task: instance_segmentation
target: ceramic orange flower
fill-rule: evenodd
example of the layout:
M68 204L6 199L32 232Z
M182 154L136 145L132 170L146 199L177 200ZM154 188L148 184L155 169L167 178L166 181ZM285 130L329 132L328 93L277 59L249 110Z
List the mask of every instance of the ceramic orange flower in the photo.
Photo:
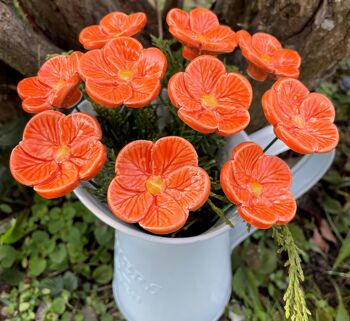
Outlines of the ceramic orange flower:
M34 116L28 123L25 128L22 141L13 149L10 159L10 169L12 174L17 181L25 185L32 186L36 192L45 198L54 198L62 196L70 192L79 185L80 180L89 180L95 176L100 171L104 164L106 157L106 150L100 141L102 135L100 126L95 118L85 113L74 113L66 116L62 113L55 111L45 111Z
M116 176L110 184L107 195L108 204L112 212L121 220L132 223L137 222L144 229L157 234L168 234L181 228L185 223L189 215L189 211L193 211L201 207L207 200L210 190L210 180L208 175L202 168L198 167L198 159L196 151L188 141L180 137L173 136L162 138L155 142L140 140L129 143L118 154L115 166Z
M296 212L296 203L290 190L292 177L291 172L286 163L276 156L266 156L263 152L260 146L252 142L244 142L235 147L232 153L229 161L225 163L221 170L220 177L220 182L223 190L228 199L233 203L237 205L239 215L246 221L256 227L263 229L268 228L275 224L285 224L292 220Z
M298 80L290 78L282 78L274 83L271 89L264 94L262 99L262 103L265 115L269 122L273 125L276 136L284 142L289 147L296 152L303 154L318 153L323 153L328 152L334 149L338 143L339 139L339 134L336 126L333 124L335 116L335 110L331 101L324 95L317 93L310 93L306 87Z
M236 33L239 46L243 55L248 61L247 73L254 79L258 81L264 81L270 73L274 77L287 77L298 78L299 74L299 69L301 62L301 58L297 52L293 50L283 48L278 40L270 34L264 33L257 33L251 36L247 31L241 30Z
M84 28L81 32L79 36L79 42L83 45L85 49L89 50L102 48L107 42L113 39L123 36L132 36L140 32L145 26L147 22L147 18L145 14L141 12L135 13L128 15L121 12L111 12L102 18L99 25L94 25Z
M203 8L195 8L188 13L180 9L175 8L168 12L166 20L169 27L169 32L179 41L184 45L183 54L184 58L191 60L200 55L207 54L216 55L222 53L228 53L233 51L237 45L235 34L230 27L224 25L220 25L217 16L210 10Z
M250 120L250 116L248 110L252 100L252 88L248 80L239 73L227 73L224 64L216 57L204 55L197 58L188 65L185 72L180 72L172 76L168 84L168 93L171 101L178 109L178 116L190 127L202 133L210 133L214 132L223 136L229 136L241 131L247 126Z
M17 90L20 97L23 100L22 107L27 113L37 113L57 107L70 108L76 105L81 99L82 95L79 89L79 85L81 81L78 71L79 60L82 55L82 52L74 52L68 56L66 55L58 55L46 61L40 69L37 76L26 78L22 80L18 83Z
M158 48L150 48L144 49L138 40L128 37L121 37L111 40L104 48L89 51L82 56L80 63L80 74L85 82L86 91L93 100L102 105L113 108L123 104L129 107L138 108L146 106L159 95L161 89L161 85L160 81L163 77L166 71L167 63L165 56Z

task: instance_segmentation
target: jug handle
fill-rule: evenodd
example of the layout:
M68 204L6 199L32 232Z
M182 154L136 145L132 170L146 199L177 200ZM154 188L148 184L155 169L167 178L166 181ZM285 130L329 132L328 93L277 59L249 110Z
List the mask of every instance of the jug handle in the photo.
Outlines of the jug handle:
M292 168L293 179L292 182L291 191L295 198L299 198L316 184L322 177L331 165L335 155L335 150L322 154L314 154L304 155ZM233 223L235 227L231 230L231 249L233 249L240 243L255 231L257 230L253 227L248 231L246 222L241 219L236 211L233 211L236 213L229 213L229 215L233 216ZM263 149L275 136L272 126L268 126L250 135L249 140L259 144ZM270 155L278 155L290 149L282 141L277 140L269 149L266 153Z

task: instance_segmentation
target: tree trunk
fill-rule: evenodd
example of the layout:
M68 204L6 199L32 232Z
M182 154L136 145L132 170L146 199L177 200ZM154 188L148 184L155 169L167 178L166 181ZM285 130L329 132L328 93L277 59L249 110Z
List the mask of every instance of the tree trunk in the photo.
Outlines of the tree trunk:
M36 74L39 67L45 59L46 55L49 53L56 53L61 51L59 48L43 36L37 33L31 28L25 25L17 15L8 1L0 0L0 59L8 65L22 74L27 76Z
M277 0L258 0L254 1L244 0L216 0L213 5L213 9L218 15L221 21L231 26L234 30L247 29L251 32L264 31L273 34L286 46L298 50L302 57L301 75L300 79L312 89L322 80L333 72L340 61L350 55L350 0ZM85 26L97 23L107 13L113 11L135 12L142 11L146 13L148 17L147 29L140 35L146 46L150 44L148 34L158 34L157 13L151 3L155 0L52 0L48 1L36 0L18 0L17 2L26 19L20 19L13 8L11 0L0 0L0 60L25 76L34 75L48 53L58 53L63 50L76 49L81 49L78 39L78 34ZM252 119L250 129L254 130L265 125L260 104L261 96L272 84L271 80L263 83L259 83L252 80L254 91L254 103L251 109ZM166 0L162 16L164 22L166 13L171 7L180 6L184 0ZM233 57L240 57L234 53Z
M339 62L350 55L350 0L329 1L325 0L281 0L277 1L271 0L259 0L255 1L241 0L217 0L213 6L220 19L235 29L246 29L253 33L259 31L270 33L277 37L285 46L296 50L300 53L302 60L300 79L311 89L315 88L320 82L334 72ZM254 84L255 93L253 106L251 110L252 118L251 129L255 129L264 125L261 120L264 119L260 105L261 94L272 84L271 80L270 83Z
M101 18L108 13L114 11L120 11L128 13L141 11L147 13L148 23L141 37L143 41L147 40L150 33L157 34L157 20L156 13L152 5L148 1L130 0L68 0L52 0L48 1L38 0L28 0L26 1L21 1L22 9L29 14L35 25L39 27L47 37L48 37L55 43L66 50L82 48L78 41L78 36L81 30L86 26L98 23Z

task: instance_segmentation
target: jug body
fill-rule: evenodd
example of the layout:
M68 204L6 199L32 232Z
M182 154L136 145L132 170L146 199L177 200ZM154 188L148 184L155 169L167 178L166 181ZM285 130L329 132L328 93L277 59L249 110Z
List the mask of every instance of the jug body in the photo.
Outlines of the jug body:
M230 230L225 230L224 232L216 236L191 243L177 244L169 244L158 242L147 241L116 231L113 291L119 308L128 321L216 321L221 316L230 297L231 289L231 264L230 260L231 246Z

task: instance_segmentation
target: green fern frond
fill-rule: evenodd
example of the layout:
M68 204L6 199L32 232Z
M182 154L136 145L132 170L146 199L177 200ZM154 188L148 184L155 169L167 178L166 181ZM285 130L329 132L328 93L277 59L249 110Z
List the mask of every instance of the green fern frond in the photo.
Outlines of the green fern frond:
M279 253L286 252L288 256L288 259L285 265L288 269L289 280L288 281L288 286L284 295L283 299L285 302L285 314L286 318L295 321L308 321L308 317L311 313L307 307L303 290L300 283L304 281L304 274L301 265L301 260L300 255L302 252L297 246L294 241L294 239L288 227L286 225L282 226L275 226L273 229L273 236L279 248Z

